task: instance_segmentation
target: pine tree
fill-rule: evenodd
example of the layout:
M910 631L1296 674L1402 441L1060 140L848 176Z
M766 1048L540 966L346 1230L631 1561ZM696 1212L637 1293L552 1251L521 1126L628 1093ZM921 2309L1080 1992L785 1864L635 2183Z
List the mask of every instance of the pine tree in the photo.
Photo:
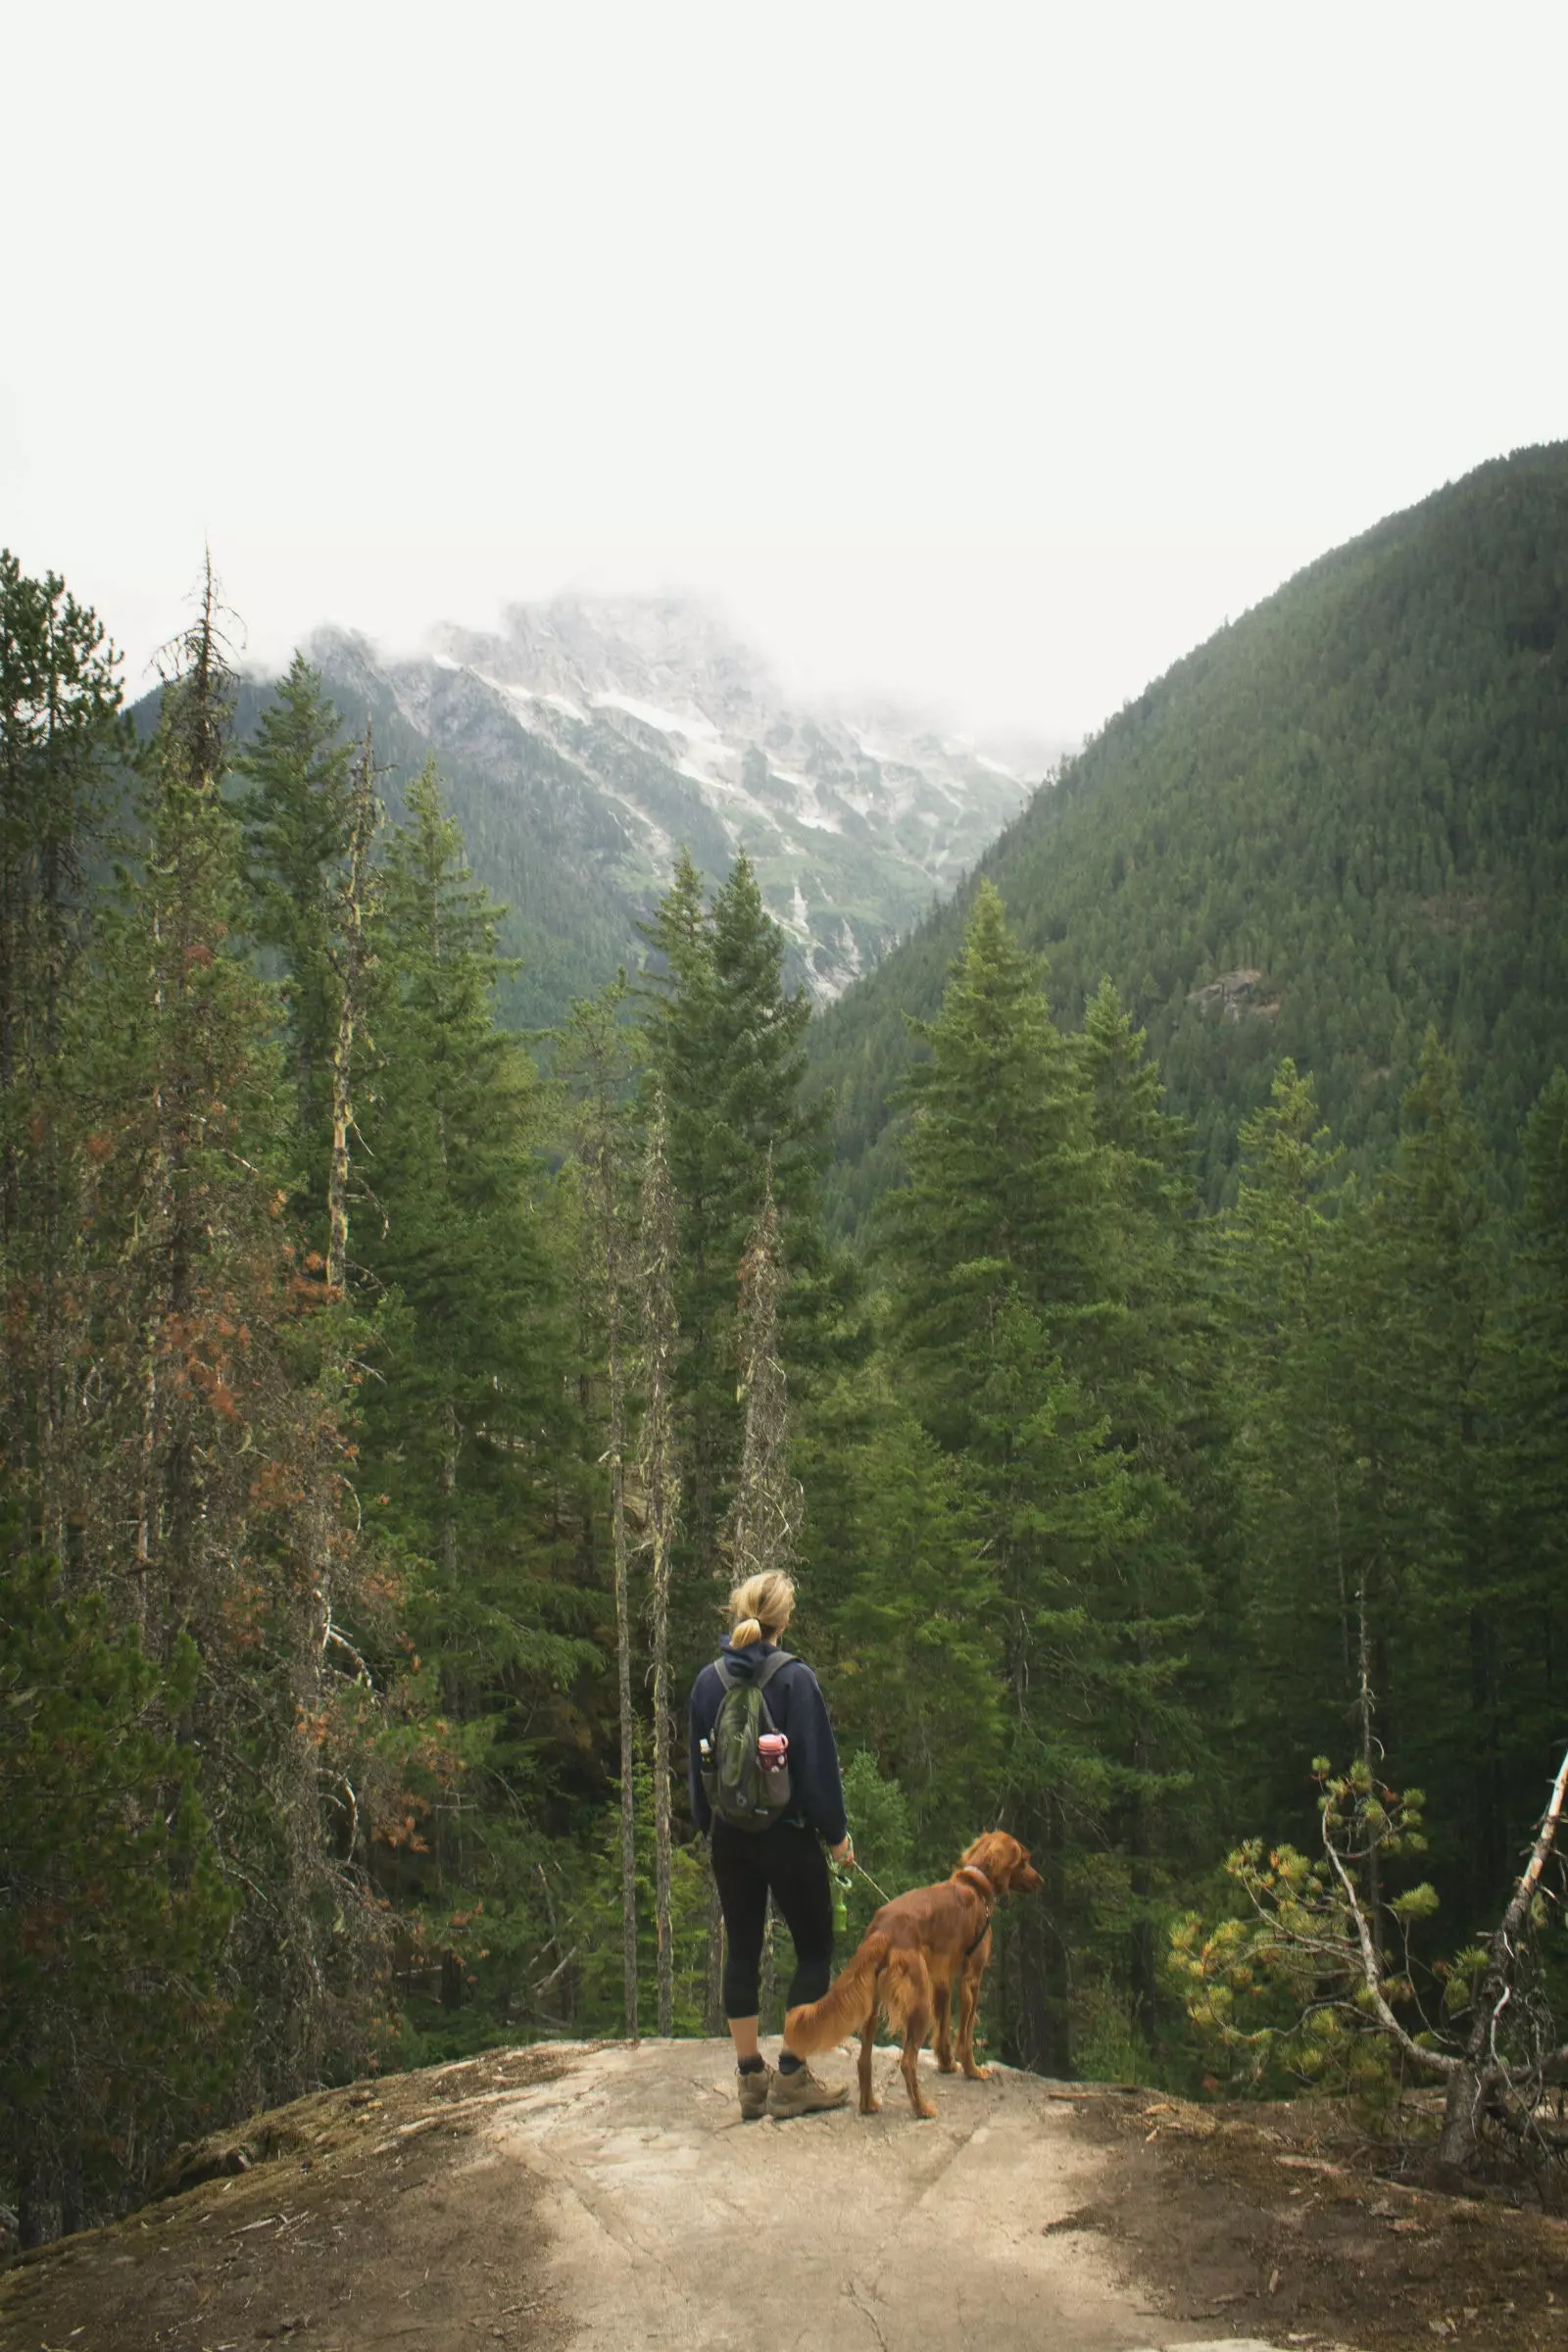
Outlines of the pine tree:
M29 1481L31 1523L46 1545L61 1544L60 1451L70 1414L74 1277L80 1250L68 1191L71 1146L60 1083L63 1028L88 924L90 868L106 845L116 789L133 755L122 715L118 658L94 612L77 605L57 575L28 579L10 551L0 551L0 1304L8 1337L6 1377L0 1396L0 1461L10 1476Z
M971 1394L968 1351L984 1346L989 1325L1004 1298L1014 1294L1049 1320L1063 1341L1074 1340L1092 1308L1102 1241L1101 1175L1078 1057L1050 1018L1042 965L1016 949L995 889L983 882L938 1018L922 1030L931 1057L911 1074L912 1118L906 1147L910 1181L887 1200L885 1229L893 1280L893 1328L901 1355L921 1385L923 1413L944 1444L961 1451L966 1441Z
M994 1572L1009 1734L1004 1768L1009 1818L1040 1852L1055 1944L1048 1953L1039 1917L1019 1928L1028 1949L1013 1984L1011 2041L1029 2064L1067 2065L1070 1944L1130 1947L1140 2008L1152 1998L1151 1818L1183 1787L1194 1732L1180 1690L1184 1642L1201 1606L1182 1534L1182 1505L1152 1444L1161 1419L1141 1391L1138 1357L1111 1343L1131 1329L1154 1365L1147 1329L1166 1237L1163 1187L1139 1171L1152 1087L1125 1074L1137 1043L1108 999L1093 1054L1055 1029L1044 998L1042 968L1013 945L998 896L983 884L940 1011L926 1033L932 1058L915 1074L906 1187L889 1201L886 1230L895 1356L929 1431L957 1461L970 1529ZM1153 1228L1133 1249L1138 1280L1112 1271L1115 1215L1138 1207ZM1091 1078L1122 1114L1097 1142ZM1117 1856L1109 1878L1096 1853Z
M1503 1781L1503 1693L1498 1636L1513 1610L1512 1568L1497 1557L1490 1466L1495 1438L1491 1345L1499 1307L1499 1270L1478 1130L1462 1102L1452 1058L1429 1031L1414 1083L1403 1098L1399 1148L1378 1186L1347 1272L1370 1308L1353 1372L1358 1452L1373 1464L1363 1540L1378 1557L1388 1649L1381 1734L1398 1755L1402 1779L1419 1781L1452 1838L1469 1913L1481 1915L1506 1882L1513 1842Z
M339 941L354 932L353 907L344 908L340 887L357 833L364 827L353 749L318 675L297 651L235 768L249 786L236 803L246 835L249 929L259 945L277 955L288 983L288 1024L299 1128L311 1189L318 1202L324 1197L333 1049L337 1044L343 997Z
M739 1461L742 1435L734 1373L736 1269L770 1180L791 1260L818 1321L831 1314L836 1294L814 1217L820 1113L800 1102L808 1004L783 990L783 936L765 912L752 867L743 856L707 908L697 869L684 851L648 935L663 965L654 980L647 1031L650 1077L663 1092L668 1120L670 1172L679 1217L677 1307L685 1344L678 1371L688 1546L697 1567L691 1596L723 1572L718 1536ZM819 1345L810 1314L794 1313L785 1327L784 1351L791 1364ZM699 1638L693 1616L676 1633L685 1645Z
M237 1888L222 1885L197 1785L197 1749L174 1729L196 1706L201 1658L189 1635L178 1636L162 1670L114 1623L99 1595L68 1600L56 1570L24 1553L0 1560L0 2174L14 2188L24 2247L87 2227L120 2201L127 2146L164 2144L197 2130L234 2066L237 2015L218 1998L221 1954L237 1906Z
M228 687L210 569L197 619L176 647L142 789L145 854L108 912L70 1018L71 1183L82 1235L62 1492L65 1600L101 1600L109 1628L139 1646L164 1694L147 1729L190 1745L217 1876L235 1897L218 1992L245 2014L235 2089L240 2098L288 2097L360 2049L370 1935L353 1778L358 1750L338 1706L333 1626L358 1593L358 1552L330 1325L320 1285L297 1262L280 1216L273 1002L233 950L239 890L236 831L223 795ZM186 1642L201 1661L192 1695L177 1696Z
M1354 1308L1342 1272L1343 1157L1320 1121L1312 1083L1286 1057L1276 1074L1269 1102L1243 1123L1236 1205L1223 1222L1215 1258L1226 1357L1233 1479L1243 1542L1239 1600L1247 1640L1238 1687L1247 1739L1246 1777L1290 1818L1294 1793L1305 1803L1301 1760L1343 1741L1345 1724L1355 1721L1361 1746L1372 1737L1361 1703L1363 1633L1368 1624L1363 1556L1351 1541L1364 1480L1348 1420L1348 1352L1354 1348Z
M1494 1387L1503 1423L1494 1454L1492 1488L1497 1496L1499 1557L1513 1563L1511 1605L1495 1626L1498 1675L1508 1698L1499 1731L1507 1761L1506 1779L1518 1820L1519 1792L1538 1788L1561 1723L1557 1661L1562 1657L1563 1595L1568 1592L1568 1075L1559 1067L1544 1090L1527 1122L1524 1149L1526 1187Z
M371 936L376 981L369 1021L376 1049L359 1118L369 1198L354 1254L383 1296L374 1380L363 1391L365 1482L385 1539L409 1564L404 1628L422 1663L423 1703L448 1726L438 1742L450 1765L425 1779L423 1822L378 1859L384 1879L416 1907L448 1886L500 1908L522 1899L518 1881L536 1862L525 1806L553 1740L575 1753L580 1729L564 1696L603 1659L592 1634L600 1596L576 1587L569 1572L584 1482L570 1401L560 1224L542 1154L547 1110L519 1043L495 1025L501 912L474 882L432 766L409 788L406 820L390 833ZM447 1999L460 2000L464 1972L454 1955L447 1969Z

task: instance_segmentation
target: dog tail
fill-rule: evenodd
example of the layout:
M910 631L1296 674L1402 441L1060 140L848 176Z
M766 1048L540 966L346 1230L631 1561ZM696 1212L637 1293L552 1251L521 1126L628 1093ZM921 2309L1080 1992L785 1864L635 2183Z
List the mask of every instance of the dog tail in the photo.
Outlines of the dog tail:
M821 1999L788 2011L785 2028L791 2046L804 2057L831 2047L849 2033L864 2026L875 2006L877 1979L890 1948L890 1937L882 1933L870 1933Z

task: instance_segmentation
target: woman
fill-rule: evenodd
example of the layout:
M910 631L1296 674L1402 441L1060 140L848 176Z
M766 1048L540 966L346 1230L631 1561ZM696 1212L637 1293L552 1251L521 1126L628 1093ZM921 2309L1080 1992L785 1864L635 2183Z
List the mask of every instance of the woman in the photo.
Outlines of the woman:
M786 2008L820 1999L832 1978L832 1900L823 1841L837 1862L853 1862L837 1751L824 1700L811 1668L792 1656L766 1682L765 1704L776 1730L787 1737L791 1797L788 1812L759 1832L744 1830L713 1816L699 1775L700 1742L710 1736L725 1690L714 1664L697 1676L690 1700L690 1782L693 1810L701 1831L711 1832L711 1858L725 1928L724 2009L736 2054L742 2119L782 2118L842 2106L849 2086L819 2082L786 2038L776 2074L767 2067L759 2049L760 1969L769 1892L789 1929L797 1960ZM733 1627L721 1650L727 1669L748 1679L776 1652L794 1609L795 1592L789 1576L774 1570L747 1580L729 1595Z

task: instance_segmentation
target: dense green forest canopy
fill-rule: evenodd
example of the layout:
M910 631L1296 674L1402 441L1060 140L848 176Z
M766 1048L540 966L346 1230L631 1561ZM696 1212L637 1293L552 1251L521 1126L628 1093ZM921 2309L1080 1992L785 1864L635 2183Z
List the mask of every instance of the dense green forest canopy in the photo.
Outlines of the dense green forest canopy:
M1562 465L1552 453L1512 461L1320 566L1125 712L998 854L1004 883L1027 849L1064 893L1047 914L983 878L895 967L930 981L912 1054L892 980L845 1006L830 1037L863 1047L847 1119L906 1061L896 1158L833 1161L826 1102L808 1086L808 1014L747 859L710 886L683 853L646 932L644 970L577 1003L542 1066L507 1020L504 926L435 764L387 780L396 747L350 727L303 658L241 726L210 576L147 732L128 727L104 627L59 581L0 561L0 2186L30 2242L122 2207L180 2137L316 2083L525 2036L715 2028L717 1941L705 1853L683 1797L683 1692L715 1642L728 1584L763 1560L792 1562L802 1599L792 1638L829 1692L859 1852L886 1889L945 1874L978 1829L1001 1822L1032 1846L1045 1891L999 1921L984 2018L993 2050L1022 2065L1211 2088L1314 2082L1390 2093L1388 2046L1355 1990L1357 1935L1313 1841L1340 1835L1387 1949L1413 1939L1388 1994L1409 2034L1480 2015L1485 1950L1564 1744L1568 1513L1568 1114L1552 877L1561 855ZM1376 936L1406 1082L1375 1119L1357 1073L1375 1030L1359 997L1355 1052L1294 1059L1291 1021ZM1527 1918L1517 2030L1535 2033L1568 1968L1560 1923ZM1279 987L1279 1011L1226 1021L1189 999L1243 954ZM1413 559L1435 517L1488 550L1494 601ZM1258 1895L1326 1924L1307 1960L1236 1940ZM1339 654L1311 760L1265 698ZM1209 714L1225 759L1169 771L1165 708ZM832 1238L830 1187L842 1208L880 1190L871 1252ZM1175 813L1200 796L1228 815L1201 869ZM1139 909L1134 981L1104 977L1111 916ZM1421 663L1444 723L1411 748ZM1339 869L1333 902L1265 879ZM1431 920L1461 869L1475 919Z
M1491 1151L1515 1173L1518 1126L1563 1050L1568 979L1568 444L1552 444L1493 463L1324 558L1177 664L1106 724L980 861L1025 944L1050 957L1052 1002L1072 1028L1103 977L1111 978L1159 1057L1173 1106L1193 1121L1201 1190L1211 1204L1234 1195L1240 1123L1266 1099L1272 1071L1286 1054L1313 1076L1322 1107L1360 1167L1387 1156L1429 1023L1450 1049ZM853 1232L902 1164L893 1121L897 1082L916 1051L906 1017L933 1014L976 887L973 883L824 1016L813 1044L813 1084L837 1094L829 1219Z

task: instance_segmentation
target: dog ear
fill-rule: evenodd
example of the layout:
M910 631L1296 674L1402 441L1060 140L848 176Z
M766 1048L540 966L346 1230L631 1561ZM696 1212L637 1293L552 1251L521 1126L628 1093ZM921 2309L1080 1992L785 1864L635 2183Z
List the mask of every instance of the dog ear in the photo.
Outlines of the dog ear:
M1003 1832L987 1832L976 1838L961 1856L961 1863L981 1870L1000 1893L1007 1884L1011 1863L1019 1850L1015 1841Z

